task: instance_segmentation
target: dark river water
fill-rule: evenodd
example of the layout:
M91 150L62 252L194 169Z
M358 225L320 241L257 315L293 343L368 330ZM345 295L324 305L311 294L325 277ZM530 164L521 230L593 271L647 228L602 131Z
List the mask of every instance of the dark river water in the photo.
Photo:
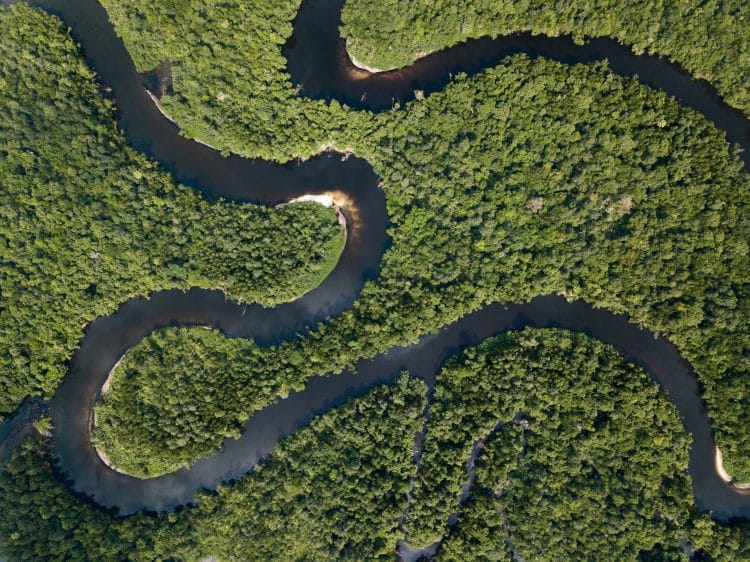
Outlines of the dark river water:
M742 155L746 168L750 170L750 125L743 113L723 102L712 85L705 81L695 79L678 65L653 55L635 55L631 49L610 38L597 38L579 46L568 36L552 37L520 33L493 39L488 37L470 40L424 57L407 67L386 72L372 74L355 67L350 60L344 40L339 36L340 14L343 0L308 0L303 3L294 23L294 32L284 51L292 80L300 86L303 94L313 98L334 99L353 107L378 111L390 109L396 101L403 104L414 99L416 90L421 90L426 95L443 89L457 73L475 74L495 65L509 55L523 53L531 57L544 57L568 64L585 63L606 60L614 73L629 77L637 75L639 82L663 91L679 100L682 104L698 111L725 133L729 142L738 144L745 149Z
M93 406L110 369L127 350L156 328L173 325L209 325L232 337L250 337L262 344L278 343L351 307L366 281L378 275L381 257L388 245L385 199L371 166L363 159L326 153L305 162L284 165L236 157L224 157L216 150L180 136L177 128L157 110L142 86L143 81L101 7L95 0L36 0L32 3L60 16L72 32L101 83L111 88L118 109L119 125L133 146L154 158L177 179L210 196L272 205L303 194L342 190L351 196L348 241L338 266L320 286L297 300L271 309L234 304L217 291L161 292L125 303L116 313L92 322L70 364L70 371L50 405L55 427L53 438L60 470L68 475L74 489L92 497L98 503L128 513L141 509L166 510L191 502L199 488L212 489L249 471L280 440L330 408L381 383L392 382L403 369L433 385L435 373L446 358L462 348L509 329L556 326L588 334L616 347L624 357L647 370L678 408L687 431L694 435L689 464L697 506L721 519L750 515L750 494L727 486L716 473L710 421L700 398L695 376L671 343L629 323L626 317L554 296L541 296L526 304L490 305L405 348L396 348L373 359L362 359L353 373L311 379L305 389L262 410L248 421L242 438L227 440L215 454L182 471L143 481L111 470L101 462L89 440ZM526 34L470 41L429 56L404 69L373 75L353 68L338 33L342 0L311 0L304 3L295 22L294 34L284 50L293 80L302 85L303 96L340 100L354 107L379 111L413 98L415 88L428 93L443 89L457 70L473 74L516 52L549 57L569 64L606 58L615 73L627 76L638 74L640 81L671 94L725 131L729 141L743 146L745 167L750 167L750 127L742 114L723 103L712 87L656 56L637 56L611 39L598 39L580 47L567 38L532 37ZM23 411L0 426L2 442L28 424Z

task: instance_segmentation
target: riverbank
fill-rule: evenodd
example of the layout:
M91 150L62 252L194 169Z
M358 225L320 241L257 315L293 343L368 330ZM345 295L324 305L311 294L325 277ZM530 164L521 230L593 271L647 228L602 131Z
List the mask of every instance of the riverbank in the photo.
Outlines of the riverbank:
M734 478L725 470L723 463L723 456L720 449L715 446L715 464L716 472L723 481L734 488L742 490L750 490L750 483L741 483L735 482Z
M333 190L317 194L308 194L293 198L286 204L291 204L303 202L315 202L327 208L331 208L335 211L339 225L343 228L344 241L348 235L349 224L359 220L360 214L356 203L346 192L339 190ZM347 214L349 218L347 221ZM284 204L278 205L283 206Z
M127 303L123 308L127 310L131 310L135 309L139 310L144 314L138 315L126 316L126 321L124 325L128 326L127 338L132 338L141 337L143 333L150 333L142 327L147 324L147 328L152 328L151 324L158 325L168 325L171 323L178 323L181 321L187 323L194 323L194 315L199 315L210 316L214 322L214 326L220 326L224 328L228 326L227 331L236 336L239 334L249 334L249 337L264 337L268 340L274 340L266 334L268 333L257 331L262 329L276 330L278 324L286 323L283 330L279 328L273 335L282 334L290 339L303 330L317 322L322 322L346 309L342 309L341 303L349 304L350 309L356 297L358 288L359 290L364 282L366 269L362 264L362 262L358 262L351 270L356 274L351 276L354 280L350 279L351 285L342 284L337 286L332 286L328 288L329 292L325 294L317 300L312 302L303 300L293 303L293 307L278 307L272 315L262 316L263 313L257 313L260 315L253 318L255 325L250 328L250 323L246 324L242 324L243 320L237 320L240 311L244 314L244 308L233 309L230 305L222 308L226 304L221 302L208 292L198 292L179 301L180 297L173 298L169 295L159 302L155 302L157 299L140 308L138 303ZM229 159L217 156L211 151L195 146L199 143L192 142L182 143L183 139L168 135L176 135L174 127L169 123L168 131L164 132L165 138L171 142L178 148L173 152L169 152L170 148L165 152L158 153L166 166L172 166L174 162L181 158L180 164L186 166L179 171L182 176L194 180L197 176L202 181L193 181L193 184L200 184L203 180L206 184L214 186L214 190L228 197L236 196L241 197L245 200L249 197L248 192L249 177L253 179L259 179L256 184L258 187L258 198L264 201L269 201L273 204L277 203L279 199L288 199L291 192L295 196L304 191L300 186L301 181L298 183L294 183L295 180L289 181L288 184L284 184L279 189L275 189L277 186L273 185L274 189L270 189L266 192L262 191L268 186L268 182L264 182L266 178L252 175L254 170L264 165L261 163L253 162L248 164L238 163L238 159ZM707 443L711 443L710 428L707 424L705 413L700 410L700 407L696 410L695 406L696 402L692 401L694 397L693 396L686 398L676 398L674 401L685 400L689 407L692 408L688 417L692 416L691 423L698 425L703 432L695 438L697 442L703 445ZM110 353L111 350L103 351L107 344L112 344L113 334L119 335L121 333L110 329L110 332L103 332L99 333L100 340L91 339L91 332L89 332L82 345L89 344L88 353L100 358L102 353ZM148 502L151 501L157 504L160 500L165 504L170 504L174 506L175 498L168 499L143 496L137 497L137 492L130 497L123 497L128 492L132 492L135 490L124 487L119 490L115 490L114 495L108 497L114 502L121 500L125 502L135 503L140 500ZM68 401L62 398L71 398L70 394L66 394L61 390L60 394L61 398L58 402L58 413L61 419L68 421L74 420L77 414L73 406L77 405L74 399ZM314 178L321 177L314 173L320 170L329 171L333 168L329 165L327 169L325 163L323 164L302 164L298 169L302 170L296 180L307 180L311 183ZM76 467L69 471L76 481L75 485L85 490L88 484L95 486L99 484L98 481L93 481L87 480L86 474L80 474L87 469L85 468ZM61 464L65 466L65 458L67 453L69 464L66 466L74 466L75 460L79 457L75 457L77 451L80 455L81 447L70 446L66 452L61 445L59 453L61 460ZM89 364L85 364L85 357L81 360L84 364L81 370L85 373L97 377L102 374L96 370L96 364L93 358ZM379 246L386 238L384 235L382 238L372 237L366 237L367 244L377 246L372 253L380 252L381 256L384 243ZM362 173L361 177L353 176L349 178L351 180L348 185L353 191L360 182L362 177L368 179L372 177ZM700 466L705 466L706 458L710 465L713 461L713 455L708 451L704 451L705 455L701 457L698 452L694 453L701 459L697 462L704 463ZM216 158L215 162L216 166L214 170L209 166L202 168L196 168L196 166L201 166L205 161L203 157L207 159ZM74 433L81 428L77 426L70 429L71 424L67 424L67 427L59 426L58 432L67 431ZM596 313L589 311L580 311L583 319L596 318ZM414 308L419 312L416 313L429 312L433 313L438 304L434 304L432 308L428 306L423 309ZM158 142L151 136L154 145L158 145L154 151L162 150L162 138L157 136ZM407 79L414 75L406 75L404 83L397 83L396 86L405 88L411 86ZM217 472L211 474L210 478L215 479L221 479L224 473L217 469ZM288 169L281 169L278 173L280 177L288 178L290 173ZM128 103L128 99L124 98L121 103L123 115L128 115L127 111L124 106ZM223 183L228 177L237 182L228 188ZM477 331L471 333L471 337L482 333L483 326L475 326ZM166 305L160 309L159 306L168 299L173 299L168 304L172 306L168 311ZM89 45L85 49L87 53L96 55L97 51ZM683 382L693 383L692 374L688 369L688 376ZM150 318L158 318L150 323L143 319L150 313L154 315ZM623 340L616 340L626 346L632 343L627 337ZM131 114L135 123L142 117L136 112ZM439 65L431 67L431 71L437 73L442 71ZM71 383L69 392L75 394L75 383ZM341 300L342 287L347 290L346 297ZM285 314L297 314L291 322ZM440 353L440 349L433 349L434 357L438 357ZM709 486L713 486L714 483L710 476L707 477ZM458 228L462 224L458 221L450 227ZM394 90L393 88L389 90L383 89L382 91L386 93L392 94ZM327 180L335 173L331 171L329 176L321 173ZM605 332L603 336L616 339L616 337ZM722 499L720 492L715 498L709 498L709 500ZM74 2L70 2L60 9L66 10L68 5L74 4ZM74 438L68 444L80 445L80 443L76 443ZM393 107L393 96L389 99L390 107ZM242 463L250 462L246 457L242 457ZM646 346L647 354L651 352L653 348ZM336 181L331 180L328 185L337 185ZM375 204L381 204L385 207L384 202L377 200ZM127 132L134 130L127 127L122 128ZM405 298L410 298L413 296L404 292ZM111 346L116 347L120 345L119 340ZM102 474L100 472L97 476L99 480L103 479ZM363 209L369 212L369 205L365 205ZM354 338L350 338L347 343L354 343ZM379 325L383 332L387 326ZM640 358L641 357L636 350L634 356ZM196 481L193 481L189 484L194 484L200 479L196 476ZM175 303L176 302L185 307L181 309ZM58 434L62 443L65 438ZM335 159L328 160L334 161L334 167L340 165L335 163ZM382 224L387 225L387 216ZM352 259L356 258L357 254L353 252ZM165 120L163 114L159 119L161 121ZM114 88L115 94L118 97L117 88ZM257 193L250 188L253 196ZM258 321L259 318L266 321L265 323ZM194 489L187 492L182 493L194 493ZM373 268L377 276L377 267ZM714 106L709 106L709 113ZM210 305L214 306L216 309L210 309ZM194 309L200 312L193 314ZM81 472L76 473L75 469L79 469ZM247 172L245 175L237 171ZM303 408L295 412L305 411ZM441 186L440 186L432 191L437 191ZM368 221L363 221L363 224L368 224ZM614 325L614 328L619 328L619 325ZM430 362L429 358L423 361ZM394 291L396 297L400 296ZM554 301L551 306L556 306ZM200 172L192 175L195 171ZM439 61L446 59L435 59ZM372 305L378 303L367 303ZM87 368L91 369L88 371L84 370ZM731 508L731 497L729 503ZM347 165L352 165L350 161ZM291 183L291 187L286 187ZM226 188L226 192L221 190ZM314 309L314 314L310 311ZM515 321L521 322L517 318ZM396 165L395 161L391 164ZM584 51L585 54L590 51ZM372 261L367 263L371 265ZM293 329L299 329L295 332ZM320 167L314 168L315 165ZM374 265L378 266L379 262ZM184 148L184 152L180 151ZM283 188L287 188L286 192ZM330 305L333 301L334 305ZM99 342L99 346L95 345ZM700 404L699 400L696 404ZM131 322L129 325L127 321Z
M332 377L314 377L308 380L303 390L271 404L250 418L240 438L225 440L221 448L184 471L167 474L159 478L159 491L155 492L150 480L134 481L80 462L81 447L91 447L87 430L79 434L75 429L75 418L88 415L75 387L66 387L55 407L57 446L63 466L76 466L70 474L77 488L94 495L101 504L119 508L125 513L140 509L163 510L191 502L199 489L215 489L220 483L243 475L269 454L279 439L296 431L317 415L353 396L359 395L375 385L391 382L405 369L429 382L447 357L466 346L483 341L489 336L525 326L543 327L554 326L587 333L591 336L614 345L626 357L644 367L662 386L683 415L686 429L693 437L690 468L698 507L712 510L715 518L750 514L750 497L730 487L715 473L713 444L708 419L702 405L694 375L665 337L655 339L652 333L628 323L625 317L594 309L580 302L570 303L559 297L543 297L524 305L493 305L466 317L413 346L395 349L372 360L359 361L354 372ZM242 315L243 305L226 303L229 307L224 320L217 318L214 325L226 325L234 314ZM249 317L243 337L252 338L253 331L263 327ZM87 347L78 359L78 367L88 354L101 355L101 349ZM105 336L111 332L104 323L97 326ZM134 317L143 320L144 310L133 310ZM76 465L70 465L68 459L71 454Z
M177 127L179 128L179 123L169 114L166 111L162 106L158 97L154 93L147 89L144 89L156 108L162 116ZM219 151L218 148L200 139L194 138L190 139L204 146L213 150Z
M94 433L97 427L97 416L95 404L92 404L91 411L91 417L90 436L92 437L91 445L97 456L108 468L118 473L129 476L134 476L112 463L108 456L96 443L93 439ZM127 350L116 362L109 371L103 384L98 394L97 401L101 399L109 390L113 378L117 369L121 364L130 350Z
M367 65L356 58L348 50L349 59L351 63L355 68L372 74L385 72L386 70Z

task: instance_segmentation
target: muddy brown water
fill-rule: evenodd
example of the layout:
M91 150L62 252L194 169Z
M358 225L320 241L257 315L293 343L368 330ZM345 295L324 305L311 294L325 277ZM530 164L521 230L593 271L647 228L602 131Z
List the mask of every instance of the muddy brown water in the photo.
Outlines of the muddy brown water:
M185 470L143 481L108 469L94 452L89 435L92 407L109 372L124 352L157 328L174 325L209 325L232 337L251 337L262 344L278 343L352 307L365 282L378 276L381 256L388 246L386 202L371 166L364 159L327 153L303 162L287 165L223 155L211 148L180 136L177 127L160 113L142 86L143 80L108 20L105 10L94 0L36 0L31 3L59 16L70 28L101 83L110 88L117 105L119 125L133 146L155 159L177 179L209 196L273 205L304 194L345 190L359 210L359 220L351 225L348 241L337 267L320 286L297 300L271 309L228 302L220 291L160 292L124 303L116 313L92 322L50 407L55 426L53 438L59 469L69 477L72 487L103 506L118 508L123 515L139 510L168 510L193 501L196 492L240 477L271 452L274 445L321 413L380 384L392 382L404 368L434 385L434 374L446 358L462 348L513 328L554 326L584 332L616 347L624 357L646 369L678 408L686 429L693 437L689 467L697 506L721 519L750 515L750 494L727 486L715 471L711 429L693 371L669 342L628 322L628 318L552 295L536 297L530 303L487 306L430 335L425 335L418 344L359 361L355 370L335 377L312 377L305 389L265 408L248 421L241 439L229 439L213 454ZM406 68L381 74L355 73L338 32L342 0L311 0L304 2L294 23L294 34L284 49L292 79L301 86L303 96L338 100L356 108L381 111L414 98L414 90L440 91L459 70L472 75L518 51L570 63L607 59L613 71L626 76L638 75L640 81L662 90L700 112L744 149L745 168L750 167L750 129L744 115L726 105L708 84L692 78L676 65L657 57L637 55L610 39L597 39L580 47L567 38L550 38L525 34L469 41L427 57ZM7 419L0 430L10 433L10 425L24 416Z

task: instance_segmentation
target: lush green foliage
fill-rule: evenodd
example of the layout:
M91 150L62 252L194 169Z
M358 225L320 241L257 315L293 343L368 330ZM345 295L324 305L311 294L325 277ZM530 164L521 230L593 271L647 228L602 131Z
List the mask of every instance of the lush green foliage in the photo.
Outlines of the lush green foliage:
M82 327L130 298L166 288L223 287L234 298L271 304L293 299L320 282L340 252L344 240L333 212L314 204L298 204L278 209L207 201L190 189L176 184L151 162L128 147L113 125L113 110L98 92L91 73L57 19L23 6L0 8L0 183L0 382L0 417L12 411L26 395L52 394L65 371L65 364L82 335Z
M394 229L394 251L386 257L379 303L393 303L393 294L404 293L396 305L374 307L365 301L368 322L383 327L389 323L382 311L392 308L403 320L389 322L396 334L410 323L430 326L485 301L515 301L551 291L582 299L613 311L629 313L634 320L669 336L699 373L719 444L732 448L725 457L737 477L749 478L750 411L747 407L750 370L750 262L748 258L750 179L712 126L663 95L653 93L631 81L619 81L603 67L572 67L518 57L472 80L460 80L445 91L411 107L371 134L381 146L372 157L385 181L392 220L401 228ZM386 274L398 270L400 279Z
M477 458L474 469L475 486L492 491L496 495L501 495L507 483L510 471L518 468L518 457L525 453L526 440L525 433L529 428L529 422L524 415L520 415L509 422L504 422L489 433L486 439L477 443ZM548 333L536 331L527 331L533 336L539 334L555 345L559 345L562 356L567 350L563 349L567 343L566 338L571 337L566 333ZM568 369L568 376L578 376L574 369Z
M409 544L426 545L441 539L449 514L456 511L472 443L489 437L498 423L522 418L528 422L520 455L517 430L503 425L496 438L510 442L490 447L485 468L480 460L476 487L489 490L514 550L525 560L594 559L605 552L611 560L633 560L641 550L649 550L656 544L676 544L684 534L692 502L686 471L689 440L673 407L658 391L648 375L625 362L614 349L588 337L559 330L526 330L491 339L449 362L439 374L421 463L405 525ZM482 520L471 514L458 525L464 534L476 534ZM488 510L487 500L476 500L477 509Z
M113 378L111 387L96 408L97 428L93 437L99 449L105 452L112 464L133 475L148 477L173 471L215 451L225 437L239 437L242 425L249 414L264 407L278 396L288 393L290 381L276 372L271 364L265 369L257 369L258 363L264 359L261 349L251 342L227 338L215 331L175 328L157 332L127 354Z
M505 531L503 527L504 519L498 503L486 494L471 496L466 503L458 525L440 546L439 554L436 559L440 562L464 562L468 560L475 562L509 562L513 560L511 550L505 536Z
M516 57L474 79L459 79L443 92L409 106L408 110L378 116L348 132L352 144L372 161L384 181L392 227L393 246L384 258L380 279L366 287L355 307L303 340L260 352L254 366L246 365L239 371L266 381L278 376L280 388L300 384L310 375L339 370L357 359L413 340L490 301L520 301L552 291L631 315L635 321L669 335L700 375L718 439L731 473L745 479L750 472L750 410L745 406L748 391L750 318L748 242L749 238L750 179L719 133L700 117L665 96L614 76L603 65L569 67L547 61ZM164 404L158 416L168 425L175 417ZM257 407L254 403L231 405L238 413ZM232 365L210 371L217 382ZM173 449L162 439L153 448ZM145 444L151 434L133 438Z
M301 381L306 373L322 373L429 332L488 301L516 301L550 291L581 298L614 311L631 313L634 320L669 336L698 371L728 469L739 478L750 478L750 409L746 408L750 362L748 226L749 179L719 133L701 117L662 95L612 75L603 65L571 67L517 56L470 80L460 78L443 92L401 110L375 116L297 98L286 77L278 44L288 36L297 2L254 2L252 9L263 16L256 30L272 29L281 39L265 42L260 31L235 32L251 17L246 6L230 2L209 10L204 0L195 0L188 18L179 10L131 0L111 7L114 21L142 69L170 56L177 61L175 93L165 104L190 133L230 151L282 158L312 152L319 143L352 148L372 162L384 181L394 241L378 281L367 288L356 307L307 340L272 352L279 377ZM233 100L231 120L215 107L219 100L200 89L216 87ZM169 18L164 44L140 36L159 37L162 19ZM310 358L299 369L286 357L290 356ZM191 119L200 114L206 125L194 130ZM264 123L262 132L255 131L253 121ZM289 107L296 120L284 118ZM250 121L238 132L234 124Z
M330 108L324 102L299 98L286 75L286 61L281 53L281 46L292 33L291 21L299 8L299 0L226 1L219 3L202 0L171 0L167 2L144 2L140 0L102 0L117 31L123 37L139 71L149 71L165 60L171 61L174 93L163 96L160 104L179 124L183 135L202 140L223 150L245 155L288 160L295 156L305 157L318 153L322 147L333 143L332 130L344 131L348 125L343 118L346 114L335 104Z
M526 330L490 340L447 363L439 377L423 459L408 520L418 527L434 527L436 533L447 532L438 523L446 522L426 512L449 501L451 511L458 509L459 484L467 479L466 460L472 447L479 448L470 495L460 509L457 525L449 530L439 549L439 561L562 560L591 560L688 561L679 541L686 541L698 560L730 562L750 559L750 528L747 523L727 526L695 512L690 497L689 481L684 474L688 441L673 407L659 394L648 376L622 360L614 349L589 338L557 330ZM499 418L512 421L494 426ZM425 521L415 515L415 511L428 517Z
M750 523L746 521L731 525L719 525L704 513L693 521L690 537L690 542L698 551L698 560L704 560L720 562L750 561Z
M749 179L719 133L703 119L662 95L612 75L604 65L570 67L516 56L470 80L461 77L444 91L399 111L375 116L297 98L285 76L278 46L288 34L296 2L211 5L197 0L188 19L186 4L110 5L143 69L173 55L177 93L163 102L189 133L229 151L280 158L313 153L324 143L353 148L371 161L384 180L394 237L379 279L368 286L354 308L302 340L263 350L247 342L228 342L208 330L173 330L151 336L128 359L102 410L128 426L133 436L111 433L110 445L143 458L160 449L157 471L204 454L256 409L316 373L339 370L357 359L414 339L490 301L515 301L550 292L585 298L669 335L698 371L728 469L742 479L750 477L748 239ZM125 145L75 48L54 19L21 7L0 10L0 172L5 200L0 207L2 262L0 413L8 412L25 395L53 391L84 324L130 297L166 287L223 286L236 298L274 303L300 293L340 238L332 214L312 205L275 210L207 202L170 179ZM18 454L0 479L0 542L13 557L103 559L188 557L214 553L237 558L257 557L329 558L343 551L365 559L393 548L395 516L409 469L406 453L416 421L400 428L401 408L374 411L377 433L342 432L342 419L331 417L321 446L308 433L273 485L261 482L274 460L236 485L201 498L201 507L160 518L140 516L116 520L73 497L56 482L34 444ZM591 403L573 404L579 410L543 410L545 386L507 375L533 422L517 468L488 461L479 483L510 474L500 505L488 493L472 495L444 556L479 538L477 525L502 507L518 552L536 553L540 545L566 552L548 521L552 513L577 536L580 553L601 545L601 520L582 533L573 515L618 502L633 509L619 514L622 527L607 540L622 553L651 548L649 557L667 553L681 531L717 560L736 560L747 552L747 529L720 527L704 517L690 522L684 478L675 471L684 464L684 435L676 431L674 415L632 369L633 388L606 385L593 390L581 382L586 354L571 377L566 350L532 369L565 363L567 376L551 381L576 397L586 392L643 408L626 421L611 415L613 430L585 433L559 417L591 414ZM386 459L347 491L329 489L330 465L363 449ZM448 473L452 499L439 494L422 525L424 537L440 534L461 480L459 457ZM561 459L563 442L591 455L609 478L590 488L592 473ZM613 477L618 459L605 458L596 445L637 448L638 469L626 467L624 483ZM552 473L569 508L528 500L545 496ZM467 452L477 434L456 434L444 453ZM515 406L505 401L491 421L512 420ZM661 423L671 445L659 444L647 420ZM384 487L393 492L380 505L374 495L353 492ZM353 507L328 519L342 492ZM151 397L166 387L173 399L156 405ZM362 550L341 549L350 533ZM273 486L280 503L267 503L266 486ZM392 452L379 435L390 435L400 446ZM416 398L406 410L417 420ZM489 442L493 458L507 458ZM649 518L658 507L668 518ZM186 409L191 428L179 424ZM489 553L505 547L483 543ZM545 539L535 544L538 525Z
M507 423L492 431L479 450L479 457L474 468L474 480L471 484L470 494L463 505L456 526L452 528L440 546L439 557L440 562L462 562L470 552L473 561L512 561L512 553L507 536L505 518L502 507L497 498L502 495L510 470L518 467L518 456L522 453L524 445L524 427L518 423Z
M405 495L414 466L411 459L414 434L421 425L425 389L423 383L403 377L392 387L380 387L315 419L311 424L277 445L272 456L240 481L220 488L217 494L200 494L196 507L158 516L140 514L118 519L72 495L53 475L40 441L29 441L5 466L0 476L0 553L18 560L196 560L212 555L222 560L379 560L392 561L398 536L397 519L405 504Z
M644 373L624 363L613 349L588 338L557 330L529 330L495 338L450 360L439 376L424 455L407 525L415 524L415 511L427 506L442 512L456 510L459 484L467 479L464 465L476 437L482 436L471 494L439 552L439 560L509 560L513 550L528 560L565 559L677 560L676 540L685 538L700 551L701 560L733 562L750 556L750 530L745 526L724 527L692 511L688 482L680 469L685 466L687 441L674 410ZM237 483L222 486L216 494L200 493L196 507L158 516L139 514L117 519L71 494L53 475L43 443L34 440L22 447L0 473L0 552L11 559L107 560L200 559L209 555L228 560L391 560L396 542L401 536L396 525L414 467L410 457L414 435L421 427L425 386L403 376L394 387L380 387L318 418L275 448L273 456ZM440 472L451 481L428 499L424 494L426 480ZM416 523L430 526L440 518L428 510ZM445 520L435 527L442 534Z
M694 76L706 79L714 84L728 103L750 114L750 32L750 4L743 0L711 0L699 3L674 0L655 2L651 0L577 0L532 0L521 2L485 0L385 0L374 2L364 0L347 0L342 16L343 21L342 34L346 37L349 51L361 62L382 69L406 66L418 57L470 38L504 35L523 30L553 36L568 34L581 43L588 37L610 36L627 45L632 45L634 51L665 55L684 66Z

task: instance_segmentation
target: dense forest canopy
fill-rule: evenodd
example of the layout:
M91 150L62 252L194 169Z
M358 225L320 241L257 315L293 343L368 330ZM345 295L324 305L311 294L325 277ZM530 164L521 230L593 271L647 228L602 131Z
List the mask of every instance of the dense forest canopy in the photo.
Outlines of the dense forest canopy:
M154 332L126 357L100 410L99 444L135 472L154 474L182 466L211 451L252 413L317 374L339 371L359 359L414 340L489 302L522 301L553 292L631 315L634 321L667 335L696 369L728 471L750 481L750 273L748 213L750 177L720 131L673 99L611 73L605 64L570 66L517 55L471 79L460 76L443 92L379 115L298 97L285 74L280 46L289 35L298 0L155 2L105 2L141 70L172 59L176 91L162 101L187 134L240 154L287 160L316 153L323 144L352 149L372 162L386 192L392 239L379 279L367 285L354 308L299 339L269 349L193 327ZM318 282L342 247L334 214L313 204L273 209L206 201L127 146L76 47L55 17L22 6L0 9L0 179L5 199L0 206L0 339L0 416L10 413L26 395L53 394L85 324L128 299L163 288L222 287L237 300L272 303L293 298ZM523 553L530 559L564 559L605 547L625 558L679 560L679 538L687 538L708 561L748 558L747 526L722 526L695 512L684 470L686 437L673 410L645 376L598 342L560 332L539 330L495 339L449 364L442 373L405 530L415 545L447 536L441 555L446 561L484 550L488 558ZM325 415L278 446L273 458L239 482L201 496L196 507L165 515L116 518L73 495L54 476L46 443L29 441L0 472L0 550L16 559L193 559L205 556L267 560L284 553L289 559L391 559L412 470L411 449L425 403L422 384L406 379ZM468 454L478 438L486 440L477 460L476 480L454 528L446 529L447 516L457 507ZM558 525L577 538L575 544L559 540ZM544 494L552 488L559 492L559 505ZM715 84L730 91L717 70Z
M647 374L624 362L616 350L586 336L559 330L525 330L490 339L454 358L439 373L419 471L405 525L408 543L420 547L442 539L450 514L458 509L462 485L467 479L466 464L475 443L480 449L471 496L475 500L461 516L452 543L461 535L481 533L484 518L472 521L474 509L491 509L480 496L488 496L505 531L501 533L523 560L595 559L604 552L611 560L632 560L657 544L675 545L686 535L692 504L689 479L685 475L689 442L674 406L658 390Z
M312 560L391 561L398 537L397 519L405 506L406 494L414 467L411 458L414 435L421 426L425 395L423 383L403 377L394 386L377 388L321 416L276 446L271 457L238 482L221 487L216 494L200 493L195 507L160 515L140 513L120 519L71 493L52 473L49 447L40 439L29 440L0 471L0 554L15 560L138 561L165 560L199 560L213 555L220 560Z
M685 472L689 440L682 429L678 413L643 371L625 362L614 349L588 337L559 330L526 330L492 338L448 361L439 374L422 459L405 524L408 542L442 540L437 560L447 562L471 559L479 561L636 560L642 561L743 560L750 558L750 528L745 525L722 526L695 512L690 492L690 481ZM466 472L466 460L473 449L476 458L471 479ZM447 529L445 515L458 510L456 524ZM471 482L466 500L459 501L462 483Z
M243 422L252 414L301 384L273 364L273 356L252 342L238 339L228 339L218 331L186 328L170 328L156 332L127 354L118 368L108 391L96 407L97 427L93 436L98 449L105 452L110 462L119 469L138 477L151 477L174 471L214 452L226 437L239 437Z
M750 31L750 4L743 0L710 0L701 2L638 0L537 0L515 1L477 0L389 0L374 2L363 0L347 0L342 15L342 35L346 37L348 50L361 63L382 69L390 69L408 65L416 58L471 38L504 35L519 31L552 36L571 35L578 43L592 37L612 36L638 53L645 52L663 55L683 66L695 77L703 78L715 85L726 102L750 115Z
M140 0L102 0L118 33L122 36L139 71L148 72L165 60L170 60L174 92L161 98L163 109L179 123L182 134L199 139L223 150L251 157L271 158L284 161L297 157L308 157L320 152L322 146L336 146L343 150L347 144L338 145L334 131L343 132L353 124L345 118L349 114L335 104L330 107L324 102L300 98L290 83L281 47L292 32L292 21L299 7L299 0L246 2L239 0L218 3L207 0L173 0L166 2L144 2Z
M551 291L631 315L635 321L668 335L696 368L702 380L718 440L731 473L742 479L750 474L744 452L750 448L750 411L746 406L748 365L748 210L750 181L733 149L709 122L664 95L613 75L604 64L571 66L517 55L473 78L458 77L446 90L410 104L405 110L375 115L365 112L347 112L348 128L339 131L335 116L327 122L336 146L349 146L371 161L383 180L392 227L393 246L385 255L379 280L367 286L355 307L305 339L259 353L270 357L240 371L269 381L268 368L287 385L302 383L308 375L338 370L360 358L413 340L490 301L521 301ZM159 404L151 417L163 426L134 429L138 422L131 419L131 442L149 443L163 451L176 450L169 443L176 412ZM216 443L258 405L232 407L239 414L196 426L217 428L208 442ZM240 43L234 49L244 54L248 68L265 65ZM233 75L233 66L222 58L212 63ZM143 370L138 386L148 387L151 375ZM314 114L322 110L318 102L303 100ZM275 107L274 101L257 97L253 102ZM336 116L343 110L333 103L326 111ZM174 101L185 96L177 82Z
M396 543L405 537L397 522L406 511L407 541L443 539L437 560L511 560L514 552L528 560L597 559L604 552L622 560L686 560L681 543L697 551L699 560L730 562L750 557L750 529L745 525L724 526L695 511L685 472L688 440L673 407L642 371L624 362L614 349L589 338L559 330L526 330L495 338L450 359L439 374L420 465L412 462L414 439L425 423L425 385L404 375L392 386L378 387L317 418L274 448L273 455L236 483L222 485L216 493L199 493L195 506L163 515L139 513L121 519L73 495L50 469L51 451L42 437L29 440L0 471L0 543L0 553L15 559L138 560L168 559L193 560L214 556L221 560L393 560ZM477 453L472 477L465 471L472 449ZM471 480L467 501L460 503L461 484ZM448 515L458 510L456 525L447 528ZM416 472L415 488L407 496Z
M377 282L366 288L356 307L307 339L272 351L279 377L302 382L307 374L335 371L359 358L407 342L491 301L517 301L553 291L620 312L628 312L638 322L668 335L700 374L715 430L729 470L740 478L750 478L750 411L746 406L750 368L748 214L750 180L733 150L711 124L666 96L611 74L603 64L570 66L517 56L471 79L458 79L444 91L411 104L404 110L375 115L297 97L286 75L279 46L292 30L289 21L298 6L297 1L252 4L227 2L215 10L202 0L174 7L130 0L111 7L112 20L142 69L171 56L175 66L175 92L164 103L188 133L240 154L285 158L313 152L320 142L351 148L371 161L383 179L394 241ZM218 88L233 101L223 106L205 87ZM141 40L141 33L161 35L163 26L164 41ZM262 135L251 126L234 128L245 121L264 124ZM175 417L164 411L162 436ZM269 25L274 31L272 44L262 38ZM205 45L213 37L222 56ZM204 121L199 130L191 128L197 115ZM213 442L230 429L218 427ZM285 139L314 139L303 145ZM301 366L289 358L308 357Z
M127 146L123 135L114 128L112 107L101 95L76 47L56 18L21 5L0 10L0 184L0 417L11 413L26 395L52 394L65 372L65 365L83 334L82 328L99 316L111 313L124 301L162 289L222 288L234 299L272 304L294 299L317 284L333 268L343 245L343 234L333 211L308 203L276 209L206 200L189 188L176 184L153 163Z

